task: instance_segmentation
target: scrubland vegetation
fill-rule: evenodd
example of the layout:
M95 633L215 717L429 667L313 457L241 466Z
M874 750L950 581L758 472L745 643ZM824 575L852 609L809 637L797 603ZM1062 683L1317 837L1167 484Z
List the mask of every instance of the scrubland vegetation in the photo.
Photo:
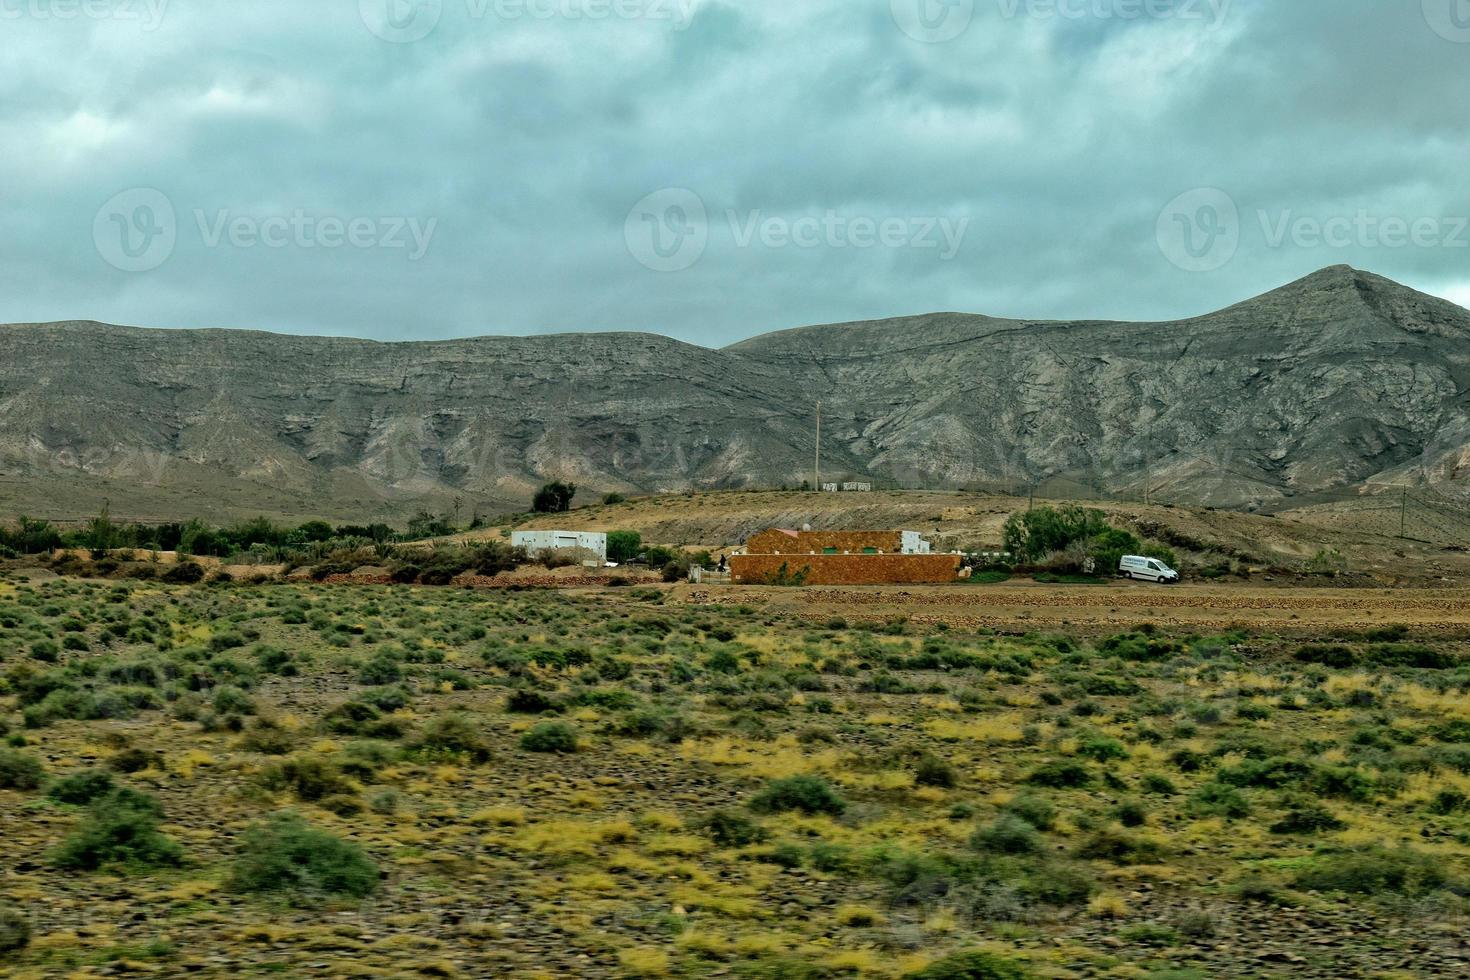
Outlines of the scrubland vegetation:
M270 585L55 581L0 583L0 805L7 869L0 881L0 957L15 977L108 971L174 975L911 977L1377 975L1465 972L1459 925L1470 889L1470 679L1463 643L1387 627L1319 636L1117 634L1000 636L889 624L800 623L746 607L674 606L654 587L587 594Z

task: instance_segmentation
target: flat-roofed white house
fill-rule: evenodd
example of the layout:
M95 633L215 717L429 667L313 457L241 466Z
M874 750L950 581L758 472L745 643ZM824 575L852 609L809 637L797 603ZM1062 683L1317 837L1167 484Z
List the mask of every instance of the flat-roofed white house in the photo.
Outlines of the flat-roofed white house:
M513 531L511 541L513 546L525 549L528 554L534 555L549 552L565 552L576 551L589 552L605 563L607 556L607 533L545 530L531 531Z

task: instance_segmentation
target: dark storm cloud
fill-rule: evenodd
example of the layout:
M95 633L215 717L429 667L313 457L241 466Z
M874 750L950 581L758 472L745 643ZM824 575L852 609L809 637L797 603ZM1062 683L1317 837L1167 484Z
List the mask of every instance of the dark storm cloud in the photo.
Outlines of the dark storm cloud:
M708 0L391 0L339 0L211 4L156 0L0 0L0 118L4 284L0 320L85 318L160 326L227 326L398 339L571 330L647 329L714 346L786 326L951 309L1024 317L1175 318L1222 306L1329 264L1349 263L1470 302L1470 234L1454 226L1469 210L1470 111L1461 95L1470 66L1470 35L1453 16L1462 0L954 0L819 0L724 3Z

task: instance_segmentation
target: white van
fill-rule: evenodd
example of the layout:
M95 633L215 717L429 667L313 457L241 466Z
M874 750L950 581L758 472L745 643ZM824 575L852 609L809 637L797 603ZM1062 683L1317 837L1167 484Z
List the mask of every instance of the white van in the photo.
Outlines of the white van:
M1180 577L1178 572L1159 560L1140 556L1125 556L1120 560L1119 573L1124 578L1144 580L1164 584L1178 583Z

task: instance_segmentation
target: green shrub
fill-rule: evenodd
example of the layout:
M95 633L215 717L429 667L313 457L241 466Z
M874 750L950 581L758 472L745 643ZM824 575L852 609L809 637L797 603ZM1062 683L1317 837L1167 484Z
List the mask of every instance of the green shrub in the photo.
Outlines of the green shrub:
M905 974L903 980L1025 980L1031 974L1017 962L986 952L970 951L952 954L919 970Z
M425 725L416 740L415 745L419 750L464 757L475 763L483 763L489 760L491 754L489 747L482 737L480 728L470 716L462 713L453 713L434 718Z
M926 754L919 759L915 768L915 785L942 788L952 788L958 784L958 776L953 766L936 756Z
M221 714L252 715L256 713L256 707L254 701L237 687L225 686L217 689L212 700L212 705L215 711Z
M1154 841L1112 830L1103 830L1095 833L1077 848L1077 857L1092 860L1105 860L1122 865L1153 863L1161 856L1161 850Z
M577 736L575 730L569 725L559 722L545 722L537 725L523 735L520 741L521 748L529 752L568 754L577 752Z
M542 692L529 689L519 689L511 692L506 699L506 712L517 714L539 715L550 712L561 713L565 711L565 707L557 701Z
M1031 795L1020 795L1005 805L1005 810L1039 830L1049 831L1054 828L1058 812L1056 806L1044 798Z
M1460 657L1425 646L1409 644L1376 644L1369 649L1367 659L1372 663L1386 667L1403 667L1421 669L1444 670L1454 668L1460 664Z
M1099 651L1105 655L1116 657L1125 661L1140 663L1164 660L1184 651L1184 646L1179 642L1141 631L1122 634L1103 640L1098 646Z
M1018 891L1024 898L1059 908L1073 906L1086 902L1095 890L1095 882L1079 868L1065 864L1044 864L1034 868L1015 884Z
M0 905L0 955L17 951L26 947L31 940L31 929L29 921L18 909L8 905Z
M362 899L378 887L379 869L360 847L310 825L294 814L283 814L249 829L243 835L229 884L234 890L253 893L290 893L294 898L311 900L339 894Z
M1203 786L1190 798L1189 809L1193 815L1202 817L1217 816L1232 819L1248 816L1251 811L1249 802L1241 792L1233 787L1220 782L1211 782Z
M73 772L52 784L48 789L48 797L59 802L72 805L85 806L110 792L114 785L112 775L104 770L94 769Z
M1128 752L1122 742L1116 739L1100 735L1090 735L1080 741L1077 751L1079 755L1101 762L1124 759L1128 757Z
M772 781L751 799L749 805L752 810L762 813L773 813L797 811L810 815L819 814L840 815L845 812L847 805L826 780L816 776L800 775Z
M1350 648L1340 645L1326 645L1315 644L1303 646L1296 651L1295 658L1298 662L1320 665L1338 669L1350 668L1358 663L1358 656Z
M1170 947L1178 945L1180 941L1180 934L1171 927L1150 923L1145 923L1121 929L1117 937L1128 944L1158 947Z
M1448 789L1439 791L1426 807L1430 813L1443 816L1463 811L1470 806L1470 795L1458 790Z
M41 640L32 644L29 651L31 658L44 663L55 663L59 660L60 648L55 642L48 640Z
M363 665L359 672L358 680L361 684L369 686L383 686L393 684L402 680L404 674L398 663L389 656L379 656Z
M1297 874L1293 885L1304 890L1368 895L1385 894L1419 895L1439 890L1453 884L1442 860L1404 848L1392 851L1380 848L1368 848L1356 851L1319 853L1308 866Z
M717 809L693 824L694 828L703 831L718 845L724 847L742 847L763 841L766 837L766 831L758 824L739 812L725 809Z
M117 866L146 868L182 865L183 853L180 846L157 829L162 812L155 798L126 788L118 788L93 802L87 816L52 854L52 862L58 869L90 871Z
M1049 788L1083 788L1092 784L1093 776L1084 765L1071 760L1058 760L1041 765L1026 777L1026 783Z
M263 770L259 778L264 787L276 792L288 790L302 801L315 802L334 796L347 795L357 792L357 787L334 762L315 756L301 756L284 760Z
M1013 814L1005 813L991 824L979 830L972 836L970 843L975 849L994 854L1015 855L1035 854L1041 850L1043 845L1042 839L1035 827Z
M8 749L0 749L0 789L10 789L27 791L39 788L45 777L44 767L40 759L30 754Z
M1279 820L1269 827L1272 833L1287 835L1292 834L1308 834L1341 830L1345 828L1346 824L1325 808L1309 801L1296 801Z
M1148 818L1148 811L1142 804L1134 800L1125 800L1120 802L1113 812L1114 817L1125 827L1134 828L1144 825Z

